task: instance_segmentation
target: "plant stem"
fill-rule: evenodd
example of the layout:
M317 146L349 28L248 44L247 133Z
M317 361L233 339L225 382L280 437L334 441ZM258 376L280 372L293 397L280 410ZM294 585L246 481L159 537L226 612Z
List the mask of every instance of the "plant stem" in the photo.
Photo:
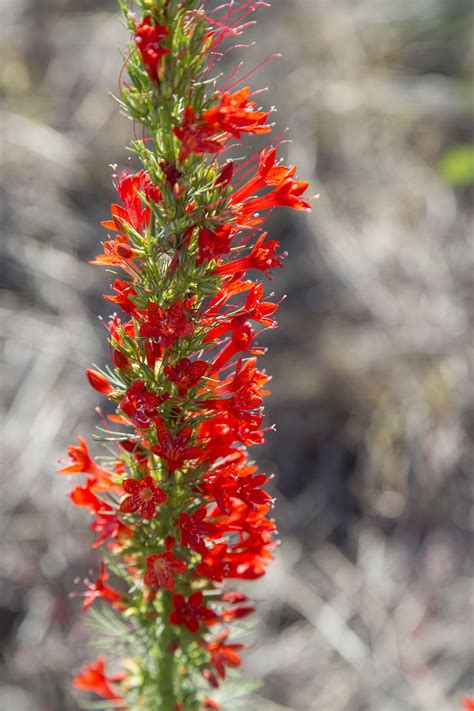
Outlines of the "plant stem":
M174 686L174 655L169 649L172 639L167 618L169 614L170 606L170 596L168 592L163 591L163 602L164 624L163 630L159 641L159 645L161 652L159 673L158 678L160 695L162 703L160 711L175 711L176 707L176 700Z

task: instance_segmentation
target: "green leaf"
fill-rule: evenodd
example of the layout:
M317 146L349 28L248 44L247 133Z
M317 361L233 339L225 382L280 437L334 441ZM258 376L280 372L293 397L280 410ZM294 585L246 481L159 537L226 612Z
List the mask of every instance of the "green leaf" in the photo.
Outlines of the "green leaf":
M438 168L440 173L446 181L455 187L466 187L474 182L474 144L460 144L449 149L443 154L439 162Z

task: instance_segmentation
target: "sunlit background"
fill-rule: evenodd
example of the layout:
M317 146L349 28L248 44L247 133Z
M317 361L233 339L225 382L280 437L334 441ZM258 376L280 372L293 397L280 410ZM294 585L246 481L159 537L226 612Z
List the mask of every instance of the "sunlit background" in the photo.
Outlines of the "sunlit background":
M271 288L287 297L280 310L280 328L260 340L270 347L265 365L274 377L266 418L278 428L256 454L265 472L277 474L273 484L281 544L267 577L252 588L259 614L245 666L246 676L264 681L248 708L254 711L456 711L461 696L472 689L472 529L469 523L468 423L470 411L467 359L473 249L468 244L474 192L474 149L472 141L473 82L468 70L472 59L470 0L275 0L247 37L258 45L228 56L229 67L243 57L249 69L274 51L284 54L252 79L253 88L270 87L260 100L279 109L275 116L278 132L289 125L291 141L282 151L319 195L311 215L295 216L282 210L271 221L272 236L281 239L289 254L284 272L278 270ZM0 60L2 152L2 276L0 336L3 344L4 466L0 504L0 709L7 711L71 711L79 708L70 688L71 673L97 652L87 646L90 631L71 592L98 560L89 550L88 515L73 509L67 496L71 483L54 474L58 460L78 433L92 436L99 399L84 378L85 367L106 362L105 332L96 315L110 313L101 296L111 280L105 271L88 264L105 232L98 226L112 199L111 162L126 168L131 127L107 93L116 91L125 36L113 0L1 0L2 45Z

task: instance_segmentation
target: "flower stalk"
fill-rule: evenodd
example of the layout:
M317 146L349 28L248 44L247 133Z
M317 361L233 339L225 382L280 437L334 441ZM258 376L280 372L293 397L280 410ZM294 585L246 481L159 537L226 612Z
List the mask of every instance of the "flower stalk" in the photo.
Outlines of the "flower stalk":
M124 1L121 6L131 37L125 60L127 78L121 77L119 102L123 113L135 123L135 138L129 146L141 167L114 176L118 198L103 226L109 233L93 264L105 266L114 277L105 299L117 309L108 322L111 366L86 370L90 385L116 407L99 428L105 454L95 462L84 439L69 448L69 461L59 473L85 475L85 480L71 491L72 502L91 511L94 547L103 550L103 561L96 581L85 581L84 608L107 603L121 620L112 655L124 660L120 674L108 675L102 656L77 675L74 686L94 693L116 708L150 711L182 711L221 708L227 678L240 666L240 645L229 636L240 620L253 613L253 603L234 588L236 581L260 578L271 560L276 528L270 514L273 501L265 488L269 478L250 460L247 449L264 441L263 402L269 377L256 363L265 350L256 340L261 332L276 327L274 314L279 304L264 295L263 279L283 263L278 244L261 229L268 212L279 206L308 211L310 205L303 196L309 184L295 178L295 166L282 166L271 143L248 160L227 159L229 147L239 145L246 156L250 136L271 133L270 112L257 107L250 87L241 85L238 68L226 81L216 71L226 42L244 32L252 12L266 3L256 0L235 0L211 9L203 0L139 0L140 14L131 13Z

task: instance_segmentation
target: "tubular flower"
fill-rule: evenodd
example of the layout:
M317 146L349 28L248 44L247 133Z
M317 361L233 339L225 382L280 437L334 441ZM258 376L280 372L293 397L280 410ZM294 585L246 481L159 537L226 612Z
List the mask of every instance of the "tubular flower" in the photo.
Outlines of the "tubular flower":
M280 303L267 296L265 283L273 271L283 266L284 251L261 228L269 211L279 206L307 210L306 182L297 179L295 166L285 166L278 160L276 147L270 145L244 161L221 158L230 146L246 156L253 136L272 132L268 108L259 108L253 99L257 92L232 78L226 81L213 74L213 66L227 38L242 35L248 14L264 3L259 0L234 0L209 10L205 0L137 0L137 15L121 1L131 40L125 56L126 80L121 80L121 108L135 124L143 124L131 146L142 165L113 175L117 197L102 225L109 233L93 263L118 272L103 298L117 310L106 323L111 363L103 369L86 369L89 384L108 401L98 439L105 441L105 455L96 463L83 439L68 448L69 460L58 473L83 476L70 493L71 502L91 517L92 546L105 556L97 578L86 581L81 593L86 611L94 604L94 616L120 632L120 654L126 655L125 674L108 676L101 656L76 676L74 687L99 695L116 707L144 711L192 711L221 708L219 701L206 696L209 685L216 689L239 670L242 645L232 641L232 630L255 609L243 593L228 588L230 581L252 581L263 575L272 559L277 527L271 517L272 497L267 488L271 479L250 460L248 449L265 441L263 410L269 377L257 364L266 348L257 342L262 332L276 327L275 314Z
M225 92L220 96L218 105L203 112L201 122L215 133L225 132L240 140L242 133L251 133L256 134L267 133L271 131L271 127L264 125L270 112L255 111L255 102L249 102L250 88L245 87L232 94Z
M142 59L144 65L150 77L154 81L161 79L161 71L162 57L169 53L169 49L163 47L162 42L169 35L168 28L164 25L153 22L150 16L146 16L136 28L135 37L135 42Z
M84 603L83 608L86 612L93 603L97 599L102 599L108 601L114 607L120 607L121 605L122 597L120 593L105 582L109 577L108 573L105 570L105 564L102 562L99 577L93 582L87 580L85 581L86 587L86 591L84 594Z
M144 576L144 581L147 585L172 591L175 589L175 582L174 575L184 573L187 569L188 565L186 562L175 557L171 551L166 551L160 554L155 554L148 557L146 561L147 570Z
M241 660L237 652L244 648L242 644L226 644L229 634L229 630L222 630L213 641L209 642L206 646L211 655L211 662L220 678L224 679L226 675L226 666L233 667L241 667Z
M124 491L129 495L122 502L120 506L120 512L125 513L138 513L143 519L150 520L155 514L156 506L166 501L168 496L164 490L156 486L152 477L148 476L138 481L132 478L125 480L123 484Z
M157 413L158 407L162 404L164 397L158 397L155 393L148 391L143 381L138 380L126 390L125 395L120 404L120 408L130 419L137 428L147 428L152 424L153 418Z
M196 447L188 447L187 445L192 433L192 428L189 426L180 431L174 438L159 419L156 424L157 435L160 443L152 447L151 451L166 462L168 472L172 473L183 466L186 460L195 459L199 457L202 452Z
M113 388L110 384L106 377L100 373L92 369L86 369L86 375L91 386L96 390L101 393L105 395L109 395L113 392Z
M122 696L115 691L114 683L122 681L125 675L121 674L113 675L109 677L105 675L105 659L99 656L96 661L87 666L82 672L75 677L74 682L74 686L79 689L90 691L104 699L116 701L122 701Z
M140 335L145 338L150 338L158 342L165 349L172 348L178 338L190 336L194 329L193 325L187 316L184 303L180 301L174 303L165 311L158 305L152 302L149 305L147 311L142 314L143 322L140 328Z
M183 595L179 594L173 595L172 601L174 609L169 618L170 623L177 625L184 625L192 633L197 633L202 624L208 624L215 622L216 618L216 614L210 609L202 605L203 599L203 592L193 592L187 600Z
M188 390L198 384L202 379L208 367L207 362L199 360L192 362L187 358L183 358L175 366L167 365L164 369L164 373L168 380L176 384L180 395L185 395Z

